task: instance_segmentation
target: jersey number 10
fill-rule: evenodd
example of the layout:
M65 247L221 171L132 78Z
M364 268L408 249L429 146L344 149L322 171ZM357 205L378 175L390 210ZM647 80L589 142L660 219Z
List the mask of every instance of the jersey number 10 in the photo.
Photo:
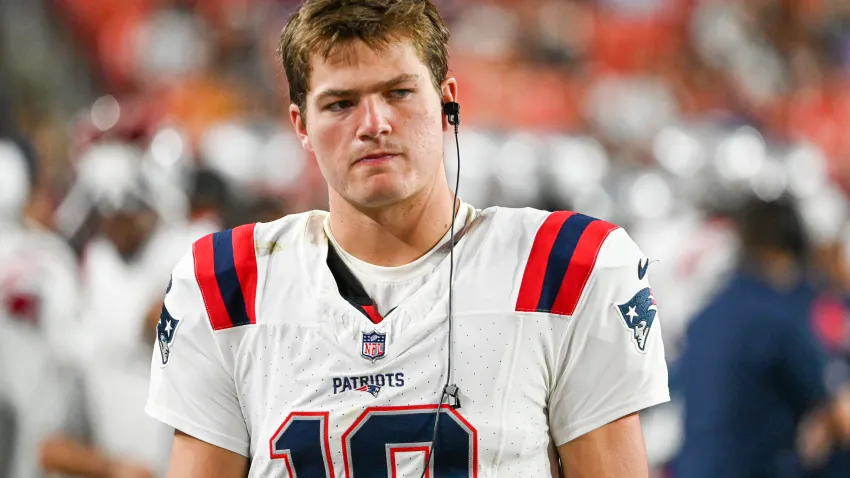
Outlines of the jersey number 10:
M396 453L422 453L424 463L428 463L429 446L433 435L436 405L367 408L341 436L345 478L377 477L396 478ZM284 421L270 440L270 454L273 459L283 459L290 477L314 477L335 478L328 440L329 412L293 412ZM454 409L443 404L434 451L434 459L426 476L433 478L477 478L477 430Z

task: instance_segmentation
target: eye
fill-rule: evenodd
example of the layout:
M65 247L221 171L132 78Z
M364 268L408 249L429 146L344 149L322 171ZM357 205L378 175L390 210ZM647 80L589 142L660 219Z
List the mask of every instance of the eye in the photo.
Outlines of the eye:
M413 93L413 90L409 89L397 89L389 91L389 96L395 99L401 99L406 97Z
M340 112L351 107L354 104L349 100L341 100L328 105L323 109L333 112Z

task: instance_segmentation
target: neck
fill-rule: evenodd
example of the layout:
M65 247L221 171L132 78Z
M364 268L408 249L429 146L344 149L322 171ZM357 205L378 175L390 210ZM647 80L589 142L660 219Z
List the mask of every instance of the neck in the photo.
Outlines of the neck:
M356 207L332 192L329 203L331 229L336 240L343 249L354 257L374 265L389 267L404 265L414 261L425 254L436 245L449 229L453 220L452 213L454 196L446 184L445 188L435 187L391 206L373 209L364 209Z
M751 266L755 268L756 275L760 277L772 287L778 290L787 290L792 288L798 284L802 279L803 273L797 261L791 255L778 251L762 251L753 258L755 262Z

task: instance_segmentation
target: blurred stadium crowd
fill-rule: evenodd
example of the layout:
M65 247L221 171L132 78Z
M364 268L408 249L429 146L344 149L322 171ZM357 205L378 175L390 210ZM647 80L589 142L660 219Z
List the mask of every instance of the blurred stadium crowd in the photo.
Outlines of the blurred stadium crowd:
M7 0L0 3L0 409L0 477L36 477L84 455L77 471L99 477L98 460L113 461L109 476L158 476L164 471L171 434L143 413L154 328L171 268L194 240L216 230L325 206L325 186L313 160L304 155L288 124L285 78L275 59L277 36L297 3L293 0ZM645 415L647 446L656 476L674 476L676 456L684 446L687 410L676 383L680 358L686 355L691 320L725 288L753 247L792 248L780 239L796 233L776 221L753 219L759 202L787 201L799 212L800 258L819 280L802 279L817 291L797 320L810 324L830 362L831 388L842 389L850 376L834 365L850 361L850 201L850 1L824 0L438 0L452 31L450 72L459 79L462 106L460 196L477 207L495 205L575 210L624 225L653 262L649 272L660 308L674 394L674 402ZM447 136L446 161L450 175L455 172L454 139ZM850 476L850 468L839 468L838 476Z

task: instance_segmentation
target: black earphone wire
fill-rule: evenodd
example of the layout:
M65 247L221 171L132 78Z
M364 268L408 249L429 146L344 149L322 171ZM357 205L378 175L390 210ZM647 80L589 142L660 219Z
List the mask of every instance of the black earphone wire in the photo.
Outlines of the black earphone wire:
M432 462L438 436L438 427L443 403L449 395L453 397L455 403L450 406L454 408L460 408L460 403L457 394L459 389L451 383L452 373L452 356L453 308L453 281L455 236L454 225L456 221L458 202L458 195L460 175L460 154L458 134L459 116L459 106L454 102L452 112L447 112L448 120L454 127L454 132L457 156L456 182L453 201L451 221L450 238L449 294L448 313L448 345L446 381L442 391L440 400L436 408L433 433L422 474L419 478L424 478L430 467Z

